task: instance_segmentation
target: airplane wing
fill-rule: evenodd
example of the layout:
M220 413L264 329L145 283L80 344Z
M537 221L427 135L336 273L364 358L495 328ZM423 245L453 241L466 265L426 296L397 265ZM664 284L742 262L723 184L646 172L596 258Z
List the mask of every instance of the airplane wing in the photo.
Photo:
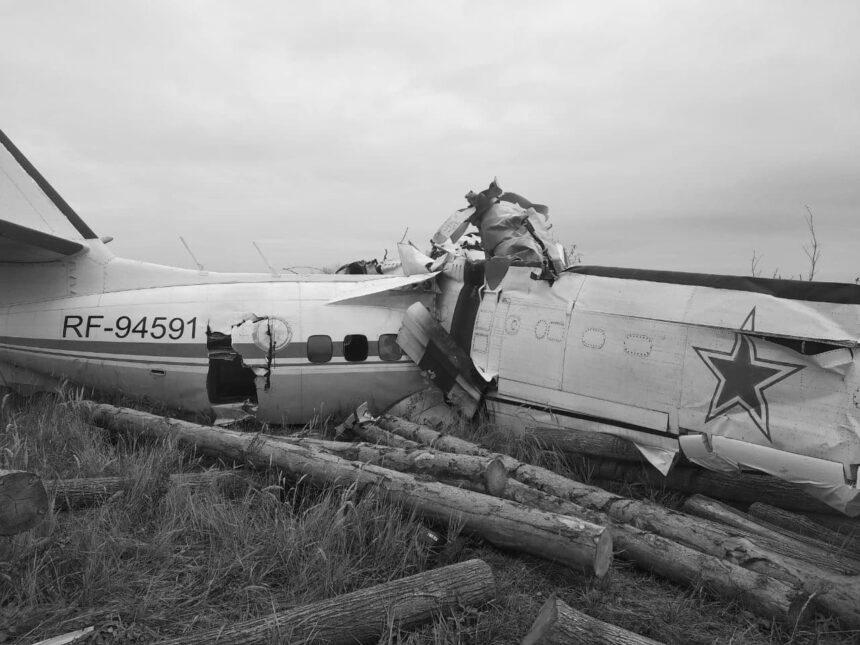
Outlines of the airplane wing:
M388 276L362 282L345 285L343 294L329 300L326 304L336 304L349 301L353 305L359 299L387 292L408 288L431 280L437 276L439 272L433 272L407 276Z
M39 262L55 260L78 253L85 248L84 240L96 239L96 235L60 195L53 188L4 133L0 130L0 262Z
M42 262L55 260L76 254L84 249L83 244L0 219L0 262Z

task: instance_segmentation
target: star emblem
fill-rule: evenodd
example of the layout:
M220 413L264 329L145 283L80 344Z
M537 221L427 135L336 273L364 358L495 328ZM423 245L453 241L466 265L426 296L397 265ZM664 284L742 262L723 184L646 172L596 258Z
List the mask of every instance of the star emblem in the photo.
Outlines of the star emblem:
M760 358L754 339L742 333L735 333L734 344L731 351L727 352L697 347L693 348L712 374L716 377L717 382L704 423L706 423L738 406L746 410L754 424L770 442L769 407L765 394L765 390L803 369L805 365L800 365ZM754 331L755 309L754 308L742 325L741 330Z

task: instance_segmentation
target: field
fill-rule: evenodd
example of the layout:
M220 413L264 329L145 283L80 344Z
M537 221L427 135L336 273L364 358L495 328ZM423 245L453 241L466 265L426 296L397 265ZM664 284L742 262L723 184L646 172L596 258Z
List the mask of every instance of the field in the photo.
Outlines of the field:
M93 426L70 393L25 399L7 393L0 409L0 468L31 470L49 479L123 475L131 483L99 508L51 514L39 527L0 544L0 643L30 643L92 625L97 629L86 643L147 643L164 637L217 626L358 589L451 562L480 557L491 565L499 583L496 598L485 606L438 616L418 631L404 632L391 625L380 643L516 643L526 633L543 601L552 593L586 613L666 643L853 643L860 635L841 631L823 616L802 626L778 626L733 603L711 597L704 588L686 589L644 573L616 558L610 577L598 583L581 574L540 560L495 550L478 539L458 534L458 526L428 526L370 492L347 488L316 488L280 478L276 472L242 471L256 486L232 496L213 490L196 491L167 485L167 475L226 465L186 454L170 443L137 441ZM457 429L471 438L581 479L588 477L587 465L569 463L559 454L509 442L487 425ZM680 500L659 490L627 486L622 492L672 505ZM443 549L432 549L424 537L427 527L448 536ZM290 642L287 633L271 642Z

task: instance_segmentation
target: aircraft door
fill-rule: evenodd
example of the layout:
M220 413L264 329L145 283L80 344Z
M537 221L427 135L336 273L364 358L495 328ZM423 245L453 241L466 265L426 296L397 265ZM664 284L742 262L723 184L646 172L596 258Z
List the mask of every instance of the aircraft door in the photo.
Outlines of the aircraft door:
M505 334L505 323L510 305L510 299L501 293L501 289L495 290L485 289L476 316L473 331L470 356L476 368L486 376L491 377L498 375L503 341Z
M505 307L499 310L494 328L502 338L497 341L500 347L499 360L500 390L502 389L501 380L509 380L558 390L562 389L562 382L565 348L569 318L568 307L548 304L530 298L502 297Z

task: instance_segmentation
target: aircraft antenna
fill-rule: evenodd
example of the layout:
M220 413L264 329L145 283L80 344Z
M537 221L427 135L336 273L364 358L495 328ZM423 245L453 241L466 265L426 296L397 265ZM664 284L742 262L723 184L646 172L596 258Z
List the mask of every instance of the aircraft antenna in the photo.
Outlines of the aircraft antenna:
M194 255L189 246L182 236L178 236L181 242L194 262L197 266L198 270L202 272L205 270L203 266L197 259Z
M278 277L280 275L272 266L269 262L256 242L252 241L253 245L262 259L264 263L269 270L273 276Z

